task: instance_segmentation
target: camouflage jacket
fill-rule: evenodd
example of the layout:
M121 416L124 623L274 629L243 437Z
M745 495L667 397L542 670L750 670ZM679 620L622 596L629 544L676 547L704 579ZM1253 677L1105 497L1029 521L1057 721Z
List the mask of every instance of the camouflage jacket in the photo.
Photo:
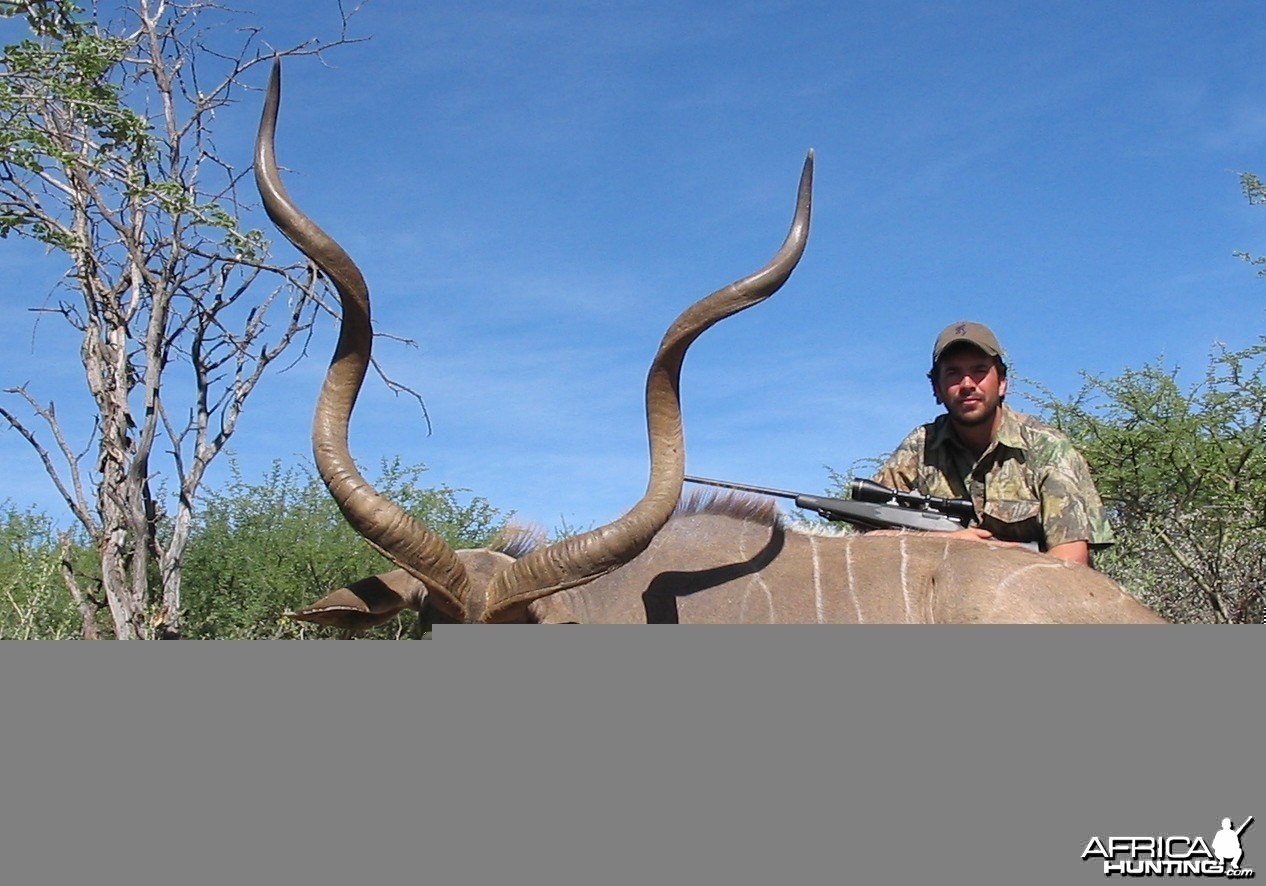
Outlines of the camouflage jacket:
M973 501L977 516L976 524L1004 540L1037 542L1043 550L1071 541L1087 540L1093 549L1113 544L1112 532L1086 462L1065 435L1040 421L1002 406L1003 418L993 445L977 460L955 437L946 414L910 432L872 479L895 489Z

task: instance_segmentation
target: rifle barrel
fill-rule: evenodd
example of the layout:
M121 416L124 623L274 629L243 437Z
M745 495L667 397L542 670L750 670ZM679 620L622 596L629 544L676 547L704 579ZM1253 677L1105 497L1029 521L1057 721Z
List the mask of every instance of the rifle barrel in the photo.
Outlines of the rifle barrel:
M687 482L698 484L768 495L782 498L795 499L801 495L795 492L751 485L698 477L688 475L683 478Z

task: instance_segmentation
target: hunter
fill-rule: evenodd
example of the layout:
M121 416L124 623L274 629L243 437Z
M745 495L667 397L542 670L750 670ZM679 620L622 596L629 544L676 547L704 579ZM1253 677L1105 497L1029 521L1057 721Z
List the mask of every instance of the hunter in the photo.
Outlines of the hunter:
M1003 350L993 332L981 323L961 321L944 328L935 341L929 378L936 401L945 407L946 413L912 430L874 476L874 481L896 489L949 498L971 499L977 515L971 526L953 534L970 539L1037 544L1045 553L1089 566L1091 551L1113 544L1112 533L1086 461L1064 434L1035 418L1013 410L1004 404L1007 387L1007 368Z

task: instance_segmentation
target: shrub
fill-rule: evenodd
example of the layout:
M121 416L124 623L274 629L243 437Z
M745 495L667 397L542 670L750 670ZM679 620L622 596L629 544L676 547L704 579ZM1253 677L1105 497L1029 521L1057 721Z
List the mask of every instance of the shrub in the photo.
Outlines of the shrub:
M284 613L310 603L348 582L395 568L349 528L312 468L284 468L276 462L261 483L246 482L233 461L229 483L204 497L184 565L183 590L185 636L191 638L258 638L321 635L326 631L283 618ZM463 490L445 487L427 488L420 483L426 468L402 466L398 460L384 461L372 485L442 535L454 548L485 545L506 522L499 511L478 495L463 504ZM379 629L369 636L388 637L421 633L413 615Z

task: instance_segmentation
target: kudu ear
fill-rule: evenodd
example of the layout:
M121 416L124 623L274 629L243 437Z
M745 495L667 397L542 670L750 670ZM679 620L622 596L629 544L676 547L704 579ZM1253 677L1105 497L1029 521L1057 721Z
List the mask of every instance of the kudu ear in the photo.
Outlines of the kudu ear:
M353 633L361 632L386 623L406 609L419 607L424 590L420 582L403 570L395 570L391 572L362 579L335 591L318 601L300 610L285 614L290 618L311 623L338 628Z

